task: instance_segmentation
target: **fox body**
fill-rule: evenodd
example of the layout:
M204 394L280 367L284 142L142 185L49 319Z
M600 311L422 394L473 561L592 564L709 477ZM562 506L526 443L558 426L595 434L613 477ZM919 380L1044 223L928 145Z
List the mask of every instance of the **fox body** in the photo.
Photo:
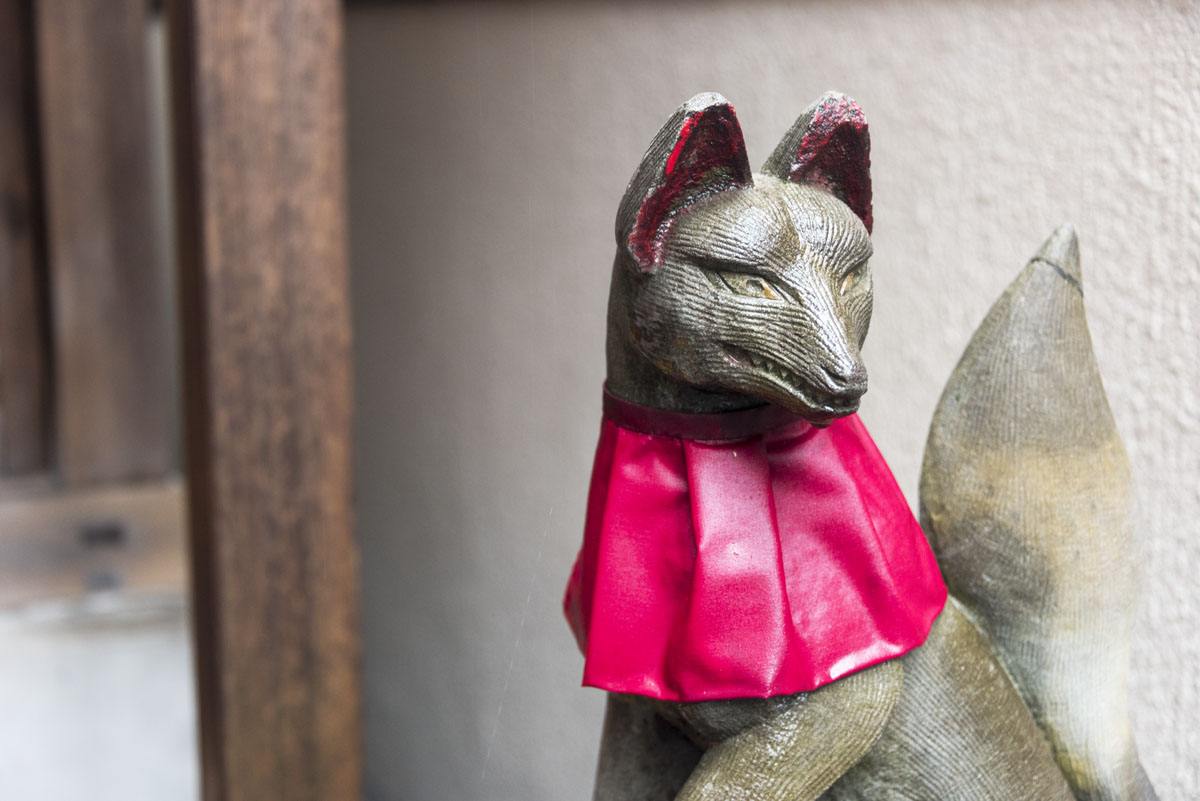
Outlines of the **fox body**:
M734 110L719 94L698 95L675 112L652 142L620 205L608 321L608 391L627 401L671 412L709 413L739 410L769 402L821 426L856 410L868 383L860 351L872 314L870 161L867 126L855 102L830 92L801 115L757 174L752 173ZM596 801L647 799L843 799L1070 799L1086 769L1064 773L1023 692L1009 676L1015 672L964 608L952 597L922 648L807 693L763 699L673 703L634 696L610 695L595 790ZM960 557L955 568L965 573L979 566ZM1151 798L1127 792L1090 798Z

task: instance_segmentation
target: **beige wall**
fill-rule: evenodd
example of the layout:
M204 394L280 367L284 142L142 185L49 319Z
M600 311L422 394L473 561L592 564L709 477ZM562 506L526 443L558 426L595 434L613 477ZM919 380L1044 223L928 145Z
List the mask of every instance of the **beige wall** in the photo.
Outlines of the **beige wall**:
M560 592L579 540L603 371L603 318L616 202L645 145L672 108L699 90L718 90L735 102L756 163L808 102L829 87L859 99L872 126L876 206L876 316L866 355L872 380L864 417L913 501L923 440L941 386L990 303L1058 222L1074 221L1082 238L1089 312L1102 370L1138 476L1138 560L1145 574L1134 669L1137 719L1145 762L1165 801L1200 797L1200 635L1200 542L1200 212L1200 16L1194 6L1096 3L894 3L581 4L367 5L351 9L348 40L352 235L359 389L358 496L365 582L368 784L372 798L417 801L559 801L588 798L602 709L601 693L578 688L580 660L558 610Z

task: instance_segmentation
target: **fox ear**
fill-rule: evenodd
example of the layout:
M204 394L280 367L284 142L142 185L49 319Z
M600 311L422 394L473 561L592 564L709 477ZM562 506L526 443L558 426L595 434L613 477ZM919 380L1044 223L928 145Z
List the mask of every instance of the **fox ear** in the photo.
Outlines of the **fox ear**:
M663 244L673 219L692 203L718 192L753 185L743 137L733 106L719 94L706 93L695 96L676 111L652 141L620 204L616 228L618 247L625 248L643 271L652 272L661 261Z
M870 145L868 127L860 107L853 99L836 92L827 92L801 115L763 165L762 172L782 179L821 187L843 201L862 220L869 233L873 225L870 167Z

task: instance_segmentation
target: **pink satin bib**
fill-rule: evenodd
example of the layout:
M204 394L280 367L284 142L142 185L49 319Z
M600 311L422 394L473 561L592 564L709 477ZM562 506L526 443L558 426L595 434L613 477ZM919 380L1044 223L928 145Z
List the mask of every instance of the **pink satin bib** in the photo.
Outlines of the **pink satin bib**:
M721 414L670 413L631 404L606 394L604 416L592 474L583 545L566 589L565 612L585 657L584 685L671 701L694 701L782 695L812 690L848 674L901 655L921 644L946 601L946 590L931 549L887 465L856 414L819 429L774 406Z

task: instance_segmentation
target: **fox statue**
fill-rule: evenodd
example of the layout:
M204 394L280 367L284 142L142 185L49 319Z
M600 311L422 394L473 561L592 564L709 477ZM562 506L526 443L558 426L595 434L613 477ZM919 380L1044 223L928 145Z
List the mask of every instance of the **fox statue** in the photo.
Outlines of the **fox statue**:
M699 94L680 107L654 138L620 203L608 317L605 416L593 474L583 548L568 587L565 610L586 658L584 682L609 691L594 801L879 801L1149 801L1155 797L1133 747L1126 700L1132 587L1127 468L1092 353L1084 315L1077 243L1070 228L1058 230L990 312L945 390L931 429L921 483L922 532L855 412L868 383L861 348L872 316L870 142L862 111L851 98L828 92L800 117L757 173L752 173L734 108L718 94Z

